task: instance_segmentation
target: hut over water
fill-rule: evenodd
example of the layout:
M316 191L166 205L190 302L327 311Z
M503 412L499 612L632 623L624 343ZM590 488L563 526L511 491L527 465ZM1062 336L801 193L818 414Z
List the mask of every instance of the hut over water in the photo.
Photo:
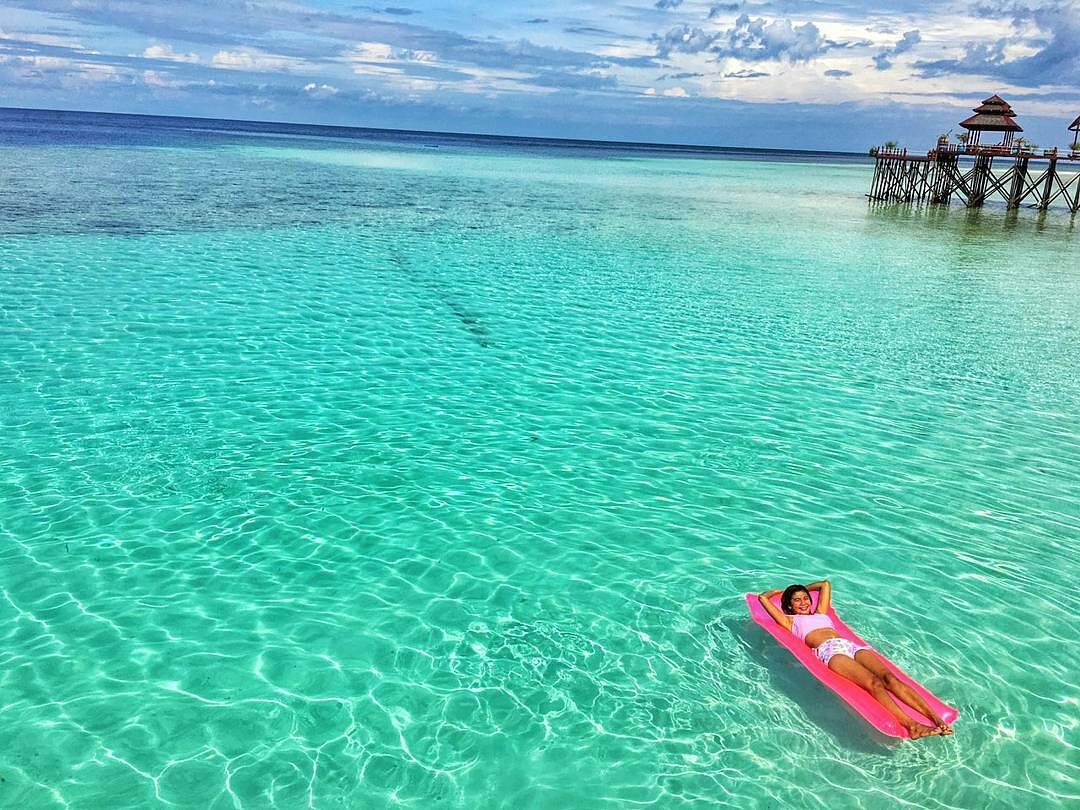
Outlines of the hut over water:
M1014 134L1024 131L1014 120L1015 114L1009 103L994 94L973 110L975 114L959 123L968 133L963 146L950 144L947 135L939 138L935 148L924 154L913 154L894 148L874 149L875 168L869 196L872 201L947 204L954 198L960 199L967 208L979 208L994 195L1004 201L1008 210L1027 205L1045 211L1053 204L1062 203L1076 216L1080 209L1080 116L1069 125L1069 130L1077 133L1071 149L1059 154L1058 147L1040 150L1030 144L1014 144ZM1002 143L995 145L980 145L979 140L983 132L1003 132Z
M970 145L979 145L981 132L1003 132L1004 136L1000 146L1011 147L1015 133L1024 131L1014 120L1015 114L1010 105L1003 99L996 94L984 100L980 106L973 109L974 115L960 122L960 126L967 130L971 133Z

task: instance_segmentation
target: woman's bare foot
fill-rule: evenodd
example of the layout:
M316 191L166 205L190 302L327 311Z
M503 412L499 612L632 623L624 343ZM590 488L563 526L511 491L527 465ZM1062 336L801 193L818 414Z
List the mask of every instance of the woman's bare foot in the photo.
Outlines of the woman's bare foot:
M918 723L914 723L907 727L911 739L919 739L928 736L939 736L944 734L943 730L939 727L930 726Z
M938 729L940 729L941 736L948 736L954 734L954 729L939 717L932 714L931 718Z

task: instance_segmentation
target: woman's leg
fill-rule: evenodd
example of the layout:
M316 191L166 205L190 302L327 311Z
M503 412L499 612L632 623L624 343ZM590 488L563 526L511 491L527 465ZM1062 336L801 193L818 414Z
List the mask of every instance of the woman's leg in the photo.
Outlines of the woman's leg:
M891 697L882 678L849 656L838 654L829 659L829 668L838 674L852 681L867 691L905 727L913 739L937 734L941 734L942 730L916 722L903 711Z
M881 658L871 650L860 650L856 652L855 660L880 678L890 692L931 720L941 729L943 734L948 735L953 733L953 729L945 723L931 708L919 694L891 672Z

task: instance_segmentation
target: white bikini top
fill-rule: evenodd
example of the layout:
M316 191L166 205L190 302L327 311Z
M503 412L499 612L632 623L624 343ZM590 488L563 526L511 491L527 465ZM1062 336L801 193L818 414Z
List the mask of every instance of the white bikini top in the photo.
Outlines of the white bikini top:
M806 636L813 631L821 629L835 629L831 619L827 614L822 614L814 613L814 614L794 616L792 620L792 631L795 636L804 641Z

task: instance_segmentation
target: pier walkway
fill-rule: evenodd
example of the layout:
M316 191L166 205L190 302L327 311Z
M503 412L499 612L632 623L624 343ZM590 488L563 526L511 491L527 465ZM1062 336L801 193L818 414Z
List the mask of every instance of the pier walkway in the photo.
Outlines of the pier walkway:
M979 207L996 195L1011 209L1026 205L1042 210L1063 205L1075 215L1080 209L1080 153L1058 154L1056 150L1047 150L1041 154L1014 148L977 146L967 147L942 144L925 154L908 154L906 150L878 149L875 154L875 170L869 197L880 201L949 204L955 197L967 207Z

